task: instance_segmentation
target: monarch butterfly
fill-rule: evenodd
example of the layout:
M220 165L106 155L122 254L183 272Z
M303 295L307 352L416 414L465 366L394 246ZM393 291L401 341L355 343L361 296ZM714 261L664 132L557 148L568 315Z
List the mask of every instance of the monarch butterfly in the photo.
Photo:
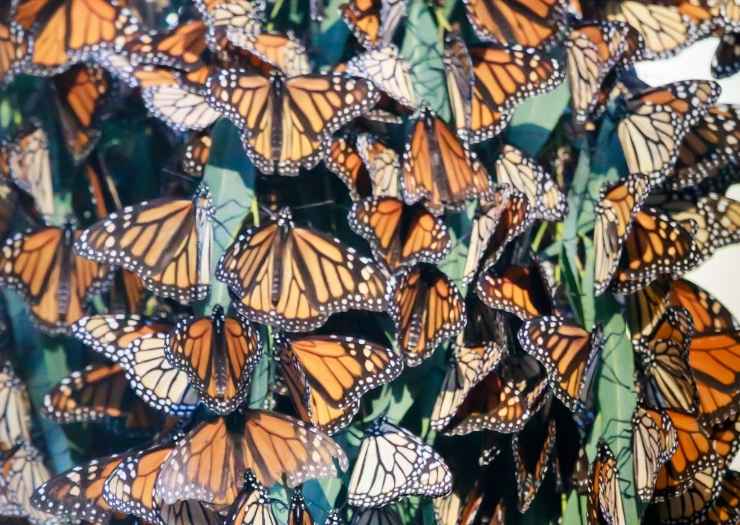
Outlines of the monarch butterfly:
M581 496L587 496L590 482L590 465L586 451L584 446L580 446L578 450L577 456L571 477L571 483L576 493Z
M407 366L418 366L433 353L442 341L455 337L465 327L465 305L459 291L446 275L433 266L424 263L420 263L411 268L405 268L395 276L395 281L389 291L390 313L396 328L397 340Z
M269 77L242 69L224 69L217 72L207 80L207 101L242 130L242 141L249 156L262 173L268 174L297 175L300 167L311 168L323 158L332 133L356 117L366 112L377 102L379 94L370 82L341 75L303 75L285 79L281 73L273 71Z
M536 424L541 422L532 419L522 431L513 435L511 441L512 453L514 461L517 490L518 509L522 513L526 512L530 507L544 481L550 466L551 456L554 452L556 436L555 420L551 419L544 424L544 431L539 429L543 437L540 441L531 439L525 440L526 446L520 445L520 439L533 435ZM534 441L537 446L530 446Z
M441 456L431 447L409 431L389 422L384 418L379 418L367 429L351 474L348 490L347 499L350 505L362 509L381 507L407 496L439 497L447 495L452 490L452 479L451 472Z
M518 46L534 48L546 48L553 44L559 37L560 28L565 17L566 11L563 0L516 0L512 2L505 2L501 0L465 0L465 5L468 18L478 37L483 40L491 41L508 46Z
M642 2L627 0L611 0L604 4L603 11L608 20L625 22L632 26L642 35L649 53L646 58L665 58L675 55L677 52L709 34L712 25L705 22L712 16L703 6L697 6L695 2L676 2L668 3L656 1Z
M50 334L69 333L72 324L86 313L86 304L91 296L104 291L110 284L110 274L107 267L84 259L73 254L72 249L75 239L80 237L80 232L67 223L63 228L45 227L24 234L18 233L5 240L0 255L0 283L12 287L22 294L28 304L33 317L43 331Z
M307 479L336 476L335 460L343 471L347 469L347 459L343 451L330 437L289 416L258 410L250 410L245 412L245 421L242 428L233 428L222 418L199 424L177 443L174 450L164 463L156 482L155 493L167 505L183 499L196 499L218 505L231 504L236 500L244 473L250 468L260 483L269 487L284 478L287 485L293 488Z
M248 386L253 371L262 354L261 339L257 330L245 320L238 317L225 316L221 305L215 305L210 317L190 317L179 321L173 331L169 333L165 347L165 355L170 362L187 373L191 383L198 392L200 400L211 410L219 414L227 414L238 408L244 401L248 393Z
M2 164L2 150L0 147L0 240L4 240L9 231L20 217L32 224L41 225L45 222L42 217L36 209L33 197L22 190L10 180Z
M374 508L363 510L357 510L353 515L350 525L402 525L403 521L398 511L391 506L387 506L382 508Z
M6 158L8 174L13 182L21 189L33 197L37 209L44 217L50 217L54 212L52 177L48 138L43 128L38 127L21 133L12 141L2 146L3 154Z
M504 347L494 342L489 342L479 345L466 345L458 343L453 345L453 353L439 393L432 411L431 420L431 427L438 431L444 430L455 415L473 388L477 385L490 373L494 371L501 362L505 354Z
M602 189L600 199L595 209L594 232L593 238L595 263L594 278L596 295L602 294L610 284L619 264L624 243L632 230L634 217L642 207L650 189L650 185L647 178L640 174L631 174L625 179L610 187Z
M720 104L710 107L703 117L685 136L680 145L674 175L668 179L668 186L674 190L679 190L685 187L694 186L706 178L715 175L737 155L740 130L737 108L732 105Z
M248 318L289 331L308 331L322 325L331 314L353 308L381 312L386 305L384 280L379 269L368 260L329 236L309 229L295 226L289 208L282 208L275 222L270 222L259 228L245 230L227 250L219 262L216 274L240 299L237 306Z
M115 1L89 0L71 0L67 2L60 2L56 0L22 0L16 5L15 20L26 30L34 29L35 36L30 65L34 74L50 75L58 73L72 63L94 58L95 53L101 50L112 49L119 39L125 35L135 34L139 30L140 20L125 5Z
M207 47L206 34L206 26L202 20L192 20L180 24L171 31L166 33L140 33L126 43L120 53L128 57L135 64L148 64L176 68L182 70L192 71L202 66L204 62L203 55Z
M6 452L12 449L17 442L31 442L30 428L31 406L28 392L23 382L18 378L10 364L6 362L0 369L0 452Z
M740 500L740 477L736 471L729 469L725 472L721 485L719 494L710 507L703 509L711 523L717 524L730 522L737 517Z
M0 477L3 481L0 491L7 502L2 513L26 517L33 523L43 523L47 525L61 525L62 521L47 513L37 509L31 505L31 499L33 492L50 478L50 473L45 465L41 453L30 443L23 442L13 449L9 455L0 462Z
M122 457L118 454L97 459L84 464L76 466L48 480L36 488L30 500L32 506L46 513L70 520L82 520L94 523L106 523L111 519L113 511L103 497L103 488L105 480L122 461Z
M439 263L446 257L451 248L452 242L447 226L439 219L419 205L411 207L404 204L401 200L391 197L364 199L354 204L348 218L350 227L369 242L376 260L381 261L393 271L403 266L412 266L418 262Z
M655 484L659 469L674 455L678 445L676 431L668 417L664 413L637 405L632 417L632 444L633 468L637 493L643 501L648 502L652 500Z
M395 379L403 370L403 361L387 348L356 337L329 335L314 335L297 338L280 336L276 340L279 356L289 393L302 419L315 425L323 431L332 434L349 423L359 407L359 402L363 394Z
M60 423L95 421L105 418L126 418L127 428L143 427L154 421L147 406L136 397L128 385L124 369L118 364L92 364L80 371L75 371L65 378L45 395L42 412L47 418Z
M341 7L343 19L362 46L369 48L373 48L383 44L388 44L392 40L395 30L406 13L407 0L351 0Z
M600 439L597 448L597 455L591 469L591 479L589 487L587 506L588 518L589 523L603 523L615 525L623 525L627 523L625 517L621 490L619 486L619 473L616 458L607 443Z
M240 493L237 499L232 506L226 519L228 523L236 525L246 525L250 524L259 525L277 525L278 522L272 510L270 497L266 490L255 478L250 472L247 472L245 487Z
M190 383L186 372L182 372L167 360L165 351L169 343L169 335L165 333L155 333L141 337L135 338L130 344L121 365L125 369L127 379L137 395L153 408L159 411L174 415L188 415L193 411L198 401L197 391Z
M288 518L288 525L314 525L315 523L306 506L303 494L300 489L295 489L291 495Z
M208 162L213 141L209 130L205 130L198 133L193 134L186 144L182 160L182 171L186 174L196 178L202 178L204 174L206 166Z
M524 322L518 333L518 340L525 352L533 356L544 366L548 373L548 382L557 398L574 413L588 410L592 405L591 392L596 373L601 361L601 354L604 344L603 329L598 325L590 332L555 316L543 316Z
M425 206L436 215L441 215L446 209L458 210L464 207L466 200L483 195L490 190L491 184L490 178L484 167L477 160L474 153L461 143L450 127L430 110L423 108L412 128L412 133L405 147L401 182L405 201L410 205L422 199Z
M72 335L89 347L114 362L127 362L130 358L129 347L134 340L150 334L169 331L170 327L164 320L156 321L136 315L113 314L115 315L95 315L82 317L72 327Z
M630 293L649 284L661 276L668 275L676 278L701 263L700 247L693 237L693 231L689 231L666 215L652 211L639 211L635 216L633 229L625 241L621 260L614 277L612 287L616 293Z
M517 148L505 144L496 163L495 171L498 184L508 184L516 190L521 192L527 197L533 218L554 222L562 220L567 212L566 197L549 174L539 165Z
M447 91L454 121L458 134L463 140L467 140L467 131L471 126L471 109L472 91L475 80L472 61L466 45L457 29L445 34L445 44L443 58Z
M301 75L308 75L311 71L309 57L305 46L290 32L286 34L264 32L257 34L251 34L229 29L227 33L229 40L239 47L246 50L264 63L277 68L289 78Z
M717 249L740 240L740 202L714 193L709 193L696 199L692 197L684 198L682 194L677 195L671 194L664 195L656 194L650 197L648 203L652 204L662 200L659 205L661 210L667 213L687 230L693 230L693 238L697 246L700 260L705 260L712 256Z
M619 22L601 22L581 24L572 29L565 43L567 51L567 66L566 73L569 82L576 126L584 127L598 116L608 96L611 82L606 81L614 74L615 68L628 60L633 60L638 57L630 56L630 47L629 37L642 39L630 25Z
M205 80L200 79L196 82L190 82L178 74L166 73L170 78L163 77L161 81L147 85L142 76L146 74L146 69L137 71L136 76L138 81L143 84L142 91L142 98L149 112L173 129L178 131L201 130L208 128L221 116L220 112L208 103L205 87ZM155 68L152 72L156 75L163 75Z
M695 415L697 408L697 391L693 375L688 364L689 347L693 333L693 324L688 312L677 306L667 309L650 335L632 339L641 379L640 385L641 395L647 406L653 408L678 410Z
M13 80L17 74L23 72L27 64L33 43L28 38L23 29L19 24L12 22L0 21L0 86L4 86Z
M408 108L418 108L419 101L413 85L410 63L400 55L397 47L391 43L377 49L372 49L351 59L347 64L347 72L351 75L369 80L381 91Z
M736 386L740 372L740 332L733 330L726 332L696 335L692 338L688 356L688 361L695 380L699 403L699 412L704 421L716 423L737 415L739 400Z
M401 162L397 153L370 134L363 133L357 136L356 145L358 153L367 170L372 183L372 195L376 197L392 197L399 198L400 193L399 184L401 169Z
M262 0L195 0L194 4L209 28L211 42L220 42L225 34L230 30L247 34L255 34L259 32L265 16L266 3Z
M342 519L337 509L332 509L327 515L325 520L324 525L344 525L345 522Z
M654 187L672 174L678 157L680 146L686 135L693 126L697 125L720 95L719 85L711 81L681 81L658 87L649 88L632 96L625 101L627 116L621 120L617 126L617 134L623 150L629 173L641 173L650 178ZM657 120L665 123L659 130L653 127Z
M711 64L711 72L713 77L719 79L730 77L740 70L740 43L738 43L738 32L725 30L722 34L719 45L716 51Z
M557 61L546 58L533 49L510 49L494 46L487 47L471 47L469 51L473 64L474 80L469 140L473 142L482 142L497 135L505 129L512 117L514 108L528 97L545 93L555 88L563 80L564 75Z
M468 283L472 282L478 274L488 271L498 260L509 243L524 232L532 222L529 202L525 195L505 185L495 187L491 193L485 196L479 201L471 231L471 239L463 272L463 282Z
M721 470L716 465L708 464L694 475L684 492L669 496L653 504L646 512L646 519L658 519L662 522L675 523L702 523L711 522L705 518L712 507L712 503L722 489L722 479ZM722 520L715 523L723 523Z
M547 383L543 369L536 360L527 355L508 355L503 358L497 366L487 373L482 374L481 379L467 394L452 418L443 431L447 435L464 435L485 430L503 433L512 433L521 431L531 416L539 410L546 398Z
M225 522L223 516L204 503L196 500L188 500L169 505L162 505L160 513L161 517L161 522L167 525L220 525Z
M121 267L138 275L146 288L160 296L174 299L185 304L204 299L208 291L212 227L210 222L213 212L209 190L204 186L190 199L175 199L165 198L126 207L111 214L82 232L75 244L76 252L89 259Z
M731 330L736 326L736 322L729 310L708 292L697 285L685 279L678 279L670 283L670 291L669 298L672 304L685 308L690 314L692 318L696 335L702 335Z
M326 167L340 179L347 187L349 191L350 198L355 201L372 195L374 189L370 173L363 160L360 156L355 146L351 144L348 138L344 137L337 137L331 144L325 160Z
M509 266L500 274L490 271L482 275L477 283L476 292L483 302L491 308L508 312L525 321L543 315L550 315L553 310L553 302L545 279L541 272L540 265L536 262L528 266Z

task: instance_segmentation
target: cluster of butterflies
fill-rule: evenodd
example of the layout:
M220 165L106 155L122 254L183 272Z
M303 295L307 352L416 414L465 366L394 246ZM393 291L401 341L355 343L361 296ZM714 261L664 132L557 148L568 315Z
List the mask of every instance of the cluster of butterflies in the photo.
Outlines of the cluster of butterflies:
M431 359L441 344L451 342L450 360L430 419L439 447L382 416L365 426L343 496L347 505L329 513L326 523L341 523L351 507L352 524L401 524L397 503L410 496L430 497L440 524L502 523L529 509L540 492L588 494L588 523L626 524L617 455L602 440L590 465L583 446L598 402L593 392L607 336L600 325L584 328L572 317L553 266L530 252L535 230L549 237L568 212L565 191L567 170L553 161L552 170L504 138L517 105L568 82L571 95L569 130L593 151L603 122L614 121L627 176L603 189L593 213L594 292L624 295L637 372L632 448L635 493L647 507L645 519L665 523L740 522L740 479L728 466L739 447L740 333L725 306L682 276L726 245L740 241L740 204L723 194L736 177L740 131L736 106L717 104L720 88L712 81L683 81L655 88L640 86L629 70L636 61L666 57L711 34L722 37L711 71L719 78L738 71L740 6L735 0L585 1L570 0L466 0L459 5L461 28L449 27L439 42L451 121L434 112L415 87L414 66L397 47L409 7L406 0L351 0L341 7L342 22L353 35L353 54L318 71L303 40L291 32L273 32L262 0L195 0L180 10L181 21L166 31L149 30L136 0L13 0L0 8L0 84L23 75L51 77L60 132L71 159L83 167L97 222L81 230L73 218L55 227L55 197L49 139L42 123L32 121L0 147L0 284L19 292L42 333L75 337L94 352L90 365L60 381L44 398L43 417L62 424L102 422L111 433L144 436L134 448L92 460L52 477L33 439L29 395L8 361L0 371L0 516L22 517L33 523L106 522L128 516L149 524L278 524L273 485L289 487L288 523L311 525L302 483L349 470L343 432L360 414L363 397ZM345 184L351 203L347 225L368 244L371 258L323 231L296 222L280 193L258 222L243 228L212 269L216 205L204 183L215 122L223 117L238 128L245 153L263 176L295 176L322 163ZM106 106L115 93L136 93L151 114L185 139L177 167L198 189L124 207L114 181L95 154ZM453 445L476 435L475 467L441 453L446 439ZM232 302L198 313L192 306L207 300L213 277L228 286ZM270 358L277 363L266 399L254 399L251 390L260 365ZM440 269L459 243L468 244L461 276L451 276ZM395 342L373 333L373 313L390 315ZM475 214L462 234L450 224L473 201ZM108 312L92 314L91 299L100 294ZM322 17L321 1L312 1L311 18ZM410 133L398 145L397 130L405 123ZM513 474L513 494L501 480Z

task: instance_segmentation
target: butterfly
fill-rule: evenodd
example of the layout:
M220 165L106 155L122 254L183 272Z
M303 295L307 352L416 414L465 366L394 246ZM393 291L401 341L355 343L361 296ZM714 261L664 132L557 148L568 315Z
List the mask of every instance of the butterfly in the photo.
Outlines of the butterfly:
M554 451L556 436L555 419L550 419L547 423L543 423L534 417L521 432L513 435L511 441L512 454L514 460L515 476L517 483L517 498L519 512L524 513L529 509L545 479L551 463L550 458ZM533 429L538 423L544 424L545 429ZM537 433L541 434L542 438L538 440L534 439ZM524 439L525 445L520 444L520 439ZM529 436L534 436L530 439L525 439ZM536 446L531 445L536 442Z
M410 62L400 56L398 48L391 43L376 49L372 49L354 57L347 64L347 73L353 76L369 80L382 92L386 94L407 108L418 108L419 102L414 86Z
M210 40L215 43L221 42L224 36L229 32L248 34L258 34L265 16L266 3L262 0L195 0L194 4L209 28Z
M4 86L12 81L16 75L24 71L29 58L29 52L33 43L28 41L28 37L23 29L19 24L12 22L0 21L0 86Z
M15 373L10 363L6 362L0 369L0 452L6 452L12 449L17 442L31 442L30 428L31 407L29 394L24 384Z
M472 282L479 273L487 272L500 258L508 244L526 230L533 220L530 210L529 200L524 194L505 185L495 187L491 193L480 199L475 215L471 231L471 237L463 273L463 282L468 283Z
M486 430L504 433L520 432L532 415L538 411L547 397L547 382L543 368L535 359L527 355L506 355L487 370L483 368L480 378L467 393L449 421L443 428L444 434L455 436Z
M155 32L141 32L127 42L122 48L120 53L129 58L135 65L146 64L176 68L180 70L191 71L203 66L204 62L203 56L207 46L206 32L208 27L202 20L190 20L179 24L170 31L161 33Z
M208 291L212 227L210 222L213 212L210 194L204 186L190 199L163 198L123 208L84 230L75 244L75 251L85 258L121 267L138 275L144 286L161 297L174 299L185 304L204 299Z
M736 386L740 372L740 332L733 330L712 334L702 334L696 335L692 338L688 354L688 362L695 381L699 405L699 412L704 421L718 423L736 415L738 410L739 400Z
M491 186L489 175L470 150L462 144L450 127L428 109L423 109L412 127L412 132L405 148L401 181L405 200L410 205L422 199L424 204L434 215L441 215L446 209L459 210L464 206L466 200L480 196L488 192Z
M580 24L571 30L569 37L565 42L567 53L567 65L566 74L569 82L576 126L585 127L599 115L609 95L612 83L609 79L616 74L614 69L628 61L634 60L635 56L629 56L631 51L638 52L630 47L630 38L642 38L630 25L619 22L599 22Z
M740 477L737 472L728 469L725 473L721 483L719 494L709 507L702 508L702 513L706 513L708 520L712 523L718 524L730 522L738 516L738 506L740 503Z
M162 524L171 525L220 525L224 523L224 517L218 512L204 503L196 500L187 500L170 505L163 505L160 512Z
M366 48L373 48L388 43L392 40L395 30L406 13L407 0L351 0L341 7L342 18L352 31L359 42Z
M641 173L650 178L654 186L672 174L679 154L680 145L691 128L699 123L710 107L716 102L720 92L719 85L711 81L681 81L662 86L646 89L635 94L625 100L627 115L617 124L617 133L625 158L629 174ZM654 122L665 123L658 128L655 127Z
M401 498L411 496L440 497L449 493L452 488L452 479L451 472L441 456L431 447L409 431L380 417L367 429L350 476L347 498L350 505L363 509L384 506Z
M632 446L633 468L637 493L642 501L647 502L651 501L658 472L662 465L669 461L678 447L677 434L670 420L664 413L639 405L635 409L632 418Z
M497 46L487 47L470 47L469 52L472 60L474 77L473 94L471 105L470 129L468 135L469 140L476 143L490 139L503 131L511 120L515 107L529 97L545 93L555 88L565 77L557 61L546 58L533 49L508 49Z
M688 312L679 307L673 307L666 310L661 319L649 335L633 338L633 345L641 379L640 386L640 393L646 405L652 408L680 410L690 414L697 413L697 391L693 375L689 367L689 348L693 334L693 324Z
M52 477L44 463L44 459L39 450L29 443L23 442L17 446L5 457L0 462L0 477L3 481L0 487L0 501L3 507L3 513L27 518L33 523L42 523L46 525L62 525L63 521L41 510L36 509L31 503L32 493Z
M515 0L511 2L505 2L501 0L465 0L466 14L477 35L481 40L494 42L508 46L517 46L533 48L546 48L553 44L558 38L565 14L564 2L560 0Z
M289 416L258 410L245 411L243 426L234 427L222 418L200 423L180 441L162 466L155 487L155 493L166 505L185 499L194 499L219 505L231 505L237 498L244 473L249 469L263 485L270 486L282 480L292 488L308 479L336 476L335 460L343 471L347 469L347 459L341 448L328 436Z
M630 234L633 226L633 220L635 216L642 207L650 190L649 180L641 174L633 174L611 186L602 189L600 199L595 208L594 231L593 241L595 262L594 277L596 295L602 294L610 284L619 264L625 241Z
M296 76L310 74L311 68L308 53L304 45L291 33L284 34L268 32L262 32L258 34L245 33L241 31L231 29L226 31L229 40L239 47L245 50L264 63L277 68L289 78Z
M237 499L232 506L226 519L229 524L240 525L246 525L250 524L259 525L277 525L278 521L273 512L271 506L271 500L267 491L255 478L250 472L247 472L245 487L240 493Z
M452 338L465 327L465 306L461 294L447 276L431 264L420 263L411 268L405 268L395 276L395 280L389 292L390 313L396 327L397 340L407 366L417 366L433 354L439 344L445 340Z
M293 491L290 500L288 519L288 525L313 525L316 523L306 507L305 499L301 490L297 489Z
M719 467L712 464L708 464L694 474L685 491L664 498L655 502L646 512L646 519L655 519L664 522L681 522L702 523L713 522L706 519L712 508L712 503L722 490L722 478ZM714 521L719 524L726 521Z
M137 339L150 334L165 332L172 328L163 320L155 320L142 317L138 315L114 314L110 315L95 315L82 317L72 327L72 335L89 347L114 362L125 362L130 359L129 346Z
M671 280L669 296L671 304L685 308L690 314L692 318L696 336L731 330L737 325L731 312L711 294L697 285L685 279Z
M35 489L30 501L33 506L44 512L71 520L82 520L94 523L106 523L111 519L113 511L103 497L103 488L105 480L122 461L122 457L118 454L93 460L74 467L51 478Z
M701 119L684 137L680 145L674 174L668 179L668 184L671 189L676 190L695 185L703 180L716 174L733 159L737 158L740 138L740 123L736 106L725 104L720 104L709 107L706 113Z
M183 172L191 177L202 178L209 159L211 149L213 145L213 141L209 130L193 134L186 144L181 162Z
M496 179L499 184L508 184L514 189L524 194L528 199L532 217L543 220L556 222L562 220L567 212L567 205L566 198L551 176L538 164L518 149L509 145L505 145L496 161L495 167Z
M221 69L207 80L207 98L209 103L242 130L242 141L250 158L263 174L297 175L300 167L312 168L324 157L332 133L356 117L366 112L377 102L379 94L370 82L342 75L304 75L288 78L275 71L268 76L242 69Z
M588 519L589 523L603 523L617 525L627 524L625 517L621 490L619 484L619 472L615 456L605 441L599 440L597 448L597 455L592 466L589 487L587 505Z
M370 173L356 147L352 145L348 138L344 137L337 137L332 142L326 157L324 160L326 167L340 179L347 187L349 191L350 198L354 201L371 196L374 190L374 186Z
M312 335L300 337L279 336L276 340L277 351L290 396L302 418L331 435L347 424L358 410L361 397L368 391L394 380L403 370L403 360L385 347L356 337L332 335Z
M73 0L62 2L55 0L20 0L15 11L15 20L26 30L34 30L34 41L30 65L33 73L49 75L58 73L73 63L93 58L97 51L113 48L123 36L136 33L141 23L134 13L123 4L115 1L93 0Z
M697 6L695 2L664 2L654 1L644 2L629 0L610 0L603 3L602 12L608 20L625 22L632 26L642 35L649 53L646 58L666 58L674 55L679 51L705 36L711 31L710 19L711 15L703 6Z
M731 77L740 70L740 44L738 44L738 32L725 30L722 34L719 45L712 60L711 67L712 77L719 79Z
M391 197L400 198L399 184L401 169L401 163L399 155L395 151L373 136L367 133L357 135L356 143L357 153L365 166L372 184L372 196L379 197Z
M387 506L382 508L372 508L364 510L357 510L353 515L350 525L402 525L403 521L398 511L391 506Z
M45 395L42 412L46 418L59 423L74 423L100 420L106 418L125 418L127 428L147 427L151 423L158 423L144 402L137 397L129 387L124 369L118 364L92 364L80 371L76 371L64 378Z
M257 330L244 319L224 315L223 307L216 305L209 317L190 317L179 321L174 329L168 336L165 352L168 361L187 373L190 382L198 392L200 400L212 411L218 414L227 414L238 408L245 400L248 394L248 388L252 373L262 354L261 339Z
M110 274L107 267L75 255L72 250L73 244L82 234L68 223L63 228L43 227L25 234L18 233L6 239L0 252L0 283L15 289L25 298L34 319L43 331L50 334L68 333L72 324L85 315L87 303L90 297L103 291L110 285Z
M439 263L445 258L451 249L452 243L448 229L444 222L419 205L407 206L400 200L393 197L377 197L360 200L354 204L348 218L350 227L369 242L376 260L381 261L393 272L403 266L412 266L418 262Z
M612 287L616 293L631 293L649 284L661 276L679 277L696 266L702 261L700 248L694 237L693 224L689 224L692 230L688 230L665 214L646 209L640 211L635 215L633 228L624 243L620 262L614 275Z
M2 146L2 153L5 157L7 164L7 173L16 186L26 192L33 198L36 208L42 216L49 217L54 214L54 200L48 136L45 131L39 127L22 132L11 141Z
M543 315L551 314L553 310L553 302L548 285L537 261L528 266L509 265L501 274L491 270L481 275L476 286L476 293L487 306L493 309L506 311L525 321Z
M308 331L322 325L331 314L352 309L382 311L386 305L384 297L386 285L379 269L368 259L357 255L354 249L343 246L338 240L310 229L295 226L289 208L283 208L279 213L277 219L258 228L244 230L219 260L216 277L226 283L239 300L237 306L246 317L255 321L272 325L288 331Z
M446 83L451 110L458 135L465 141L467 138L467 131L471 126L471 105L473 85L475 81L472 61L466 45L458 30L453 30L445 34L445 43L443 59Z
M557 398L573 412L581 412L589 409L592 405L591 392L601 357L604 341L602 328L598 325L590 332L557 316L543 316L524 322L518 333L518 340L524 351L536 358L548 371L548 382Z
M453 352L439 393L432 410L431 425L435 430L441 431L446 428L464 402L469 393L490 373L495 370L502 360L505 354L505 347L492 341L477 345L467 345L456 342L453 346Z
M64 73L54 77L54 84L58 99L57 108L66 145L74 160L78 162L85 158L94 147L99 137L100 133L95 127L98 115L110 88L110 82L101 68L87 65L76 65Z

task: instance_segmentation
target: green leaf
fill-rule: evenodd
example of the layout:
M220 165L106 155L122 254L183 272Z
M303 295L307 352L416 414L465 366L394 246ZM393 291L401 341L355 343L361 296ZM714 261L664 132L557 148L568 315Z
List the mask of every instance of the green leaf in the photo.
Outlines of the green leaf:
M548 139L568 104L570 93L567 82L563 82L560 86L550 92L529 98L517 107L510 123L505 132L506 142L518 148L532 156L536 156Z
M444 120L449 121L451 117L447 96L443 60L443 54L444 50L441 35L432 12L424 0L412 0L407 11L406 32L401 50L401 56L407 60L411 66L411 74L416 95Z

